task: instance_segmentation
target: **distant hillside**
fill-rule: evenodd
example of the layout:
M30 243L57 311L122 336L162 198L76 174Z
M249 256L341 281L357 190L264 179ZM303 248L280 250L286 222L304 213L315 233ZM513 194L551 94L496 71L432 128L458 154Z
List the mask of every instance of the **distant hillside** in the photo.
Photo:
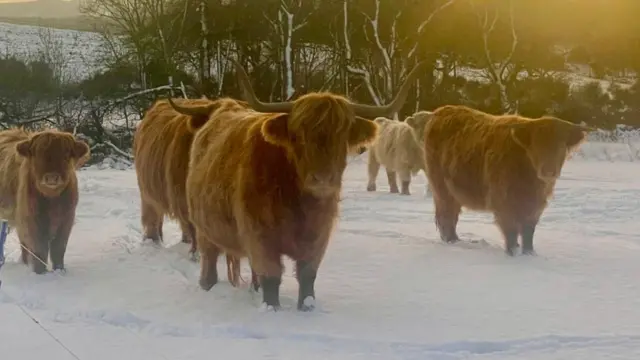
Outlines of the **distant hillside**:
M51 51L52 56L59 56L53 61L60 62L55 66L59 66L67 79L76 81L84 79L103 68L100 61L104 50L102 40L99 34L65 29L54 29L36 26L8 24L0 21L0 57L13 56L24 59L29 59L38 55L46 44L42 41L53 41L58 46Z
M68 18L81 15L79 9L79 0L66 1L58 0L37 0L36 1L7 3L0 3L0 16L4 18L33 17L38 18Z
M96 20L82 15L70 17L53 18L33 17L5 17L0 15L0 22L18 25L27 25L44 27L58 29L64 29L88 32L94 32L100 28Z

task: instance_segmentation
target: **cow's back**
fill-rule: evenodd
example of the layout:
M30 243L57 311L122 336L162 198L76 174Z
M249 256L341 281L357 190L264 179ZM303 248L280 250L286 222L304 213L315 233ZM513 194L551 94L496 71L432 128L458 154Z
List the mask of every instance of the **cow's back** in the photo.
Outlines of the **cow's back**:
M19 181L20 168L24 160L17 154L16 145L20 142L29 138L28 133L21 129L11 129L0 132L0 218L13 222L16 203L16 198Z
M147 112L137 128L134 140L134 159L138 182L142 196L150 202L168 212L173 217L179 215L179 201L184 202L184 187L189 161L188 155L193 136L188 129L189 117L174 112L167 101L159 101Z
M222 111L212 116L210 120L199 129L192 142L189 164L190 169L186 188L190 214L195 223L199 223L198 218L205 222L209 215L208 212L215 212L227 218L232 219L232 204L238 187L237 180L251 155L252 150L248 137L249 131L255 123L252 118L246 118L242 113L250 113L245 110L237 111Z
M424 141L425 155L430 181L438 181L438 178L444 179L451 194L457 198L458 202L471 209L482 210L488 207L487 198L492 186L500 186L511 178L518 166L527 161L525 151L514 142L509 127L504 125L516 120L506 117L496 117L462 106L443 106L435 111L433 117L425 126Z

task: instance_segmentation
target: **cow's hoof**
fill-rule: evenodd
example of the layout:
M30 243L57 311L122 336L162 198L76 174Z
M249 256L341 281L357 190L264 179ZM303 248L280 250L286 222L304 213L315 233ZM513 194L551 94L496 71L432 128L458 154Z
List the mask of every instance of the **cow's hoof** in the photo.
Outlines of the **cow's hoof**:
M213 280L202 279L202 277L199 282L200 287L204 290L207 291L211 290L212 287L217 284L217 279Z
M261 305L260 310L262 312L277 312L281 309L280 305L270 305L265 302L264 301Z
M313 311L315 308L315 298L312 296L308 296L301 301L300 300L297 307L299 311L306 312Z
M48 272L47 267L43 264L38 261L38 262L34 264L33 269L34 272L39 275L44 274Z
M200 258L200 256L199 252L189 252L189 260L193 262L199 262Z
M509 248L505 249L505 253L506 255L511 257L515 256L517 251L515 247L511 247L513 248Z

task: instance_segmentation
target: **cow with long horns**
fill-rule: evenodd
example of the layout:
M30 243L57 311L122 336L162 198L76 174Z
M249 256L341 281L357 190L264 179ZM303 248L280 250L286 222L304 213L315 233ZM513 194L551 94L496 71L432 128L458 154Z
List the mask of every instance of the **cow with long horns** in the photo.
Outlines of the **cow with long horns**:
M238 62L233 61L246 101L253 110L248 110L239 104L222 110L206 106L173 106L179 112L193 116L208 114L209 119L196 134L192 145L186 191L190 217L196 229L197 242L201 255L200 286L207 291L217 283L216 260L221 249L238 257L248 256L252 267L259 277L265 306L274 310L280 308L279 291L283 269L281 256L286 255L294 260L299 287L297 308L303 312L314 309L315 296L314 283L339 212L338 205L348 153L374 140L377 135L377 126L371 119L381 116L391 116L401 108L418 73L418 67L410 73L394 100L386 106L372 106L353 103L343 97L328 93L309 93L292 102L264 103L257 99L247 74Z

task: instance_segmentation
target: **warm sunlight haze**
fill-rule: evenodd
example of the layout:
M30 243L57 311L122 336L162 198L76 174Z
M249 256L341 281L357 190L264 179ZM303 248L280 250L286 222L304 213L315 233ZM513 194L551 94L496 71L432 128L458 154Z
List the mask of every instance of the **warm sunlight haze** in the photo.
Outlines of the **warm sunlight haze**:
M309 1L289 0L0 0L0 359L95 360L206 360L640 360L640 0L361 0Z

